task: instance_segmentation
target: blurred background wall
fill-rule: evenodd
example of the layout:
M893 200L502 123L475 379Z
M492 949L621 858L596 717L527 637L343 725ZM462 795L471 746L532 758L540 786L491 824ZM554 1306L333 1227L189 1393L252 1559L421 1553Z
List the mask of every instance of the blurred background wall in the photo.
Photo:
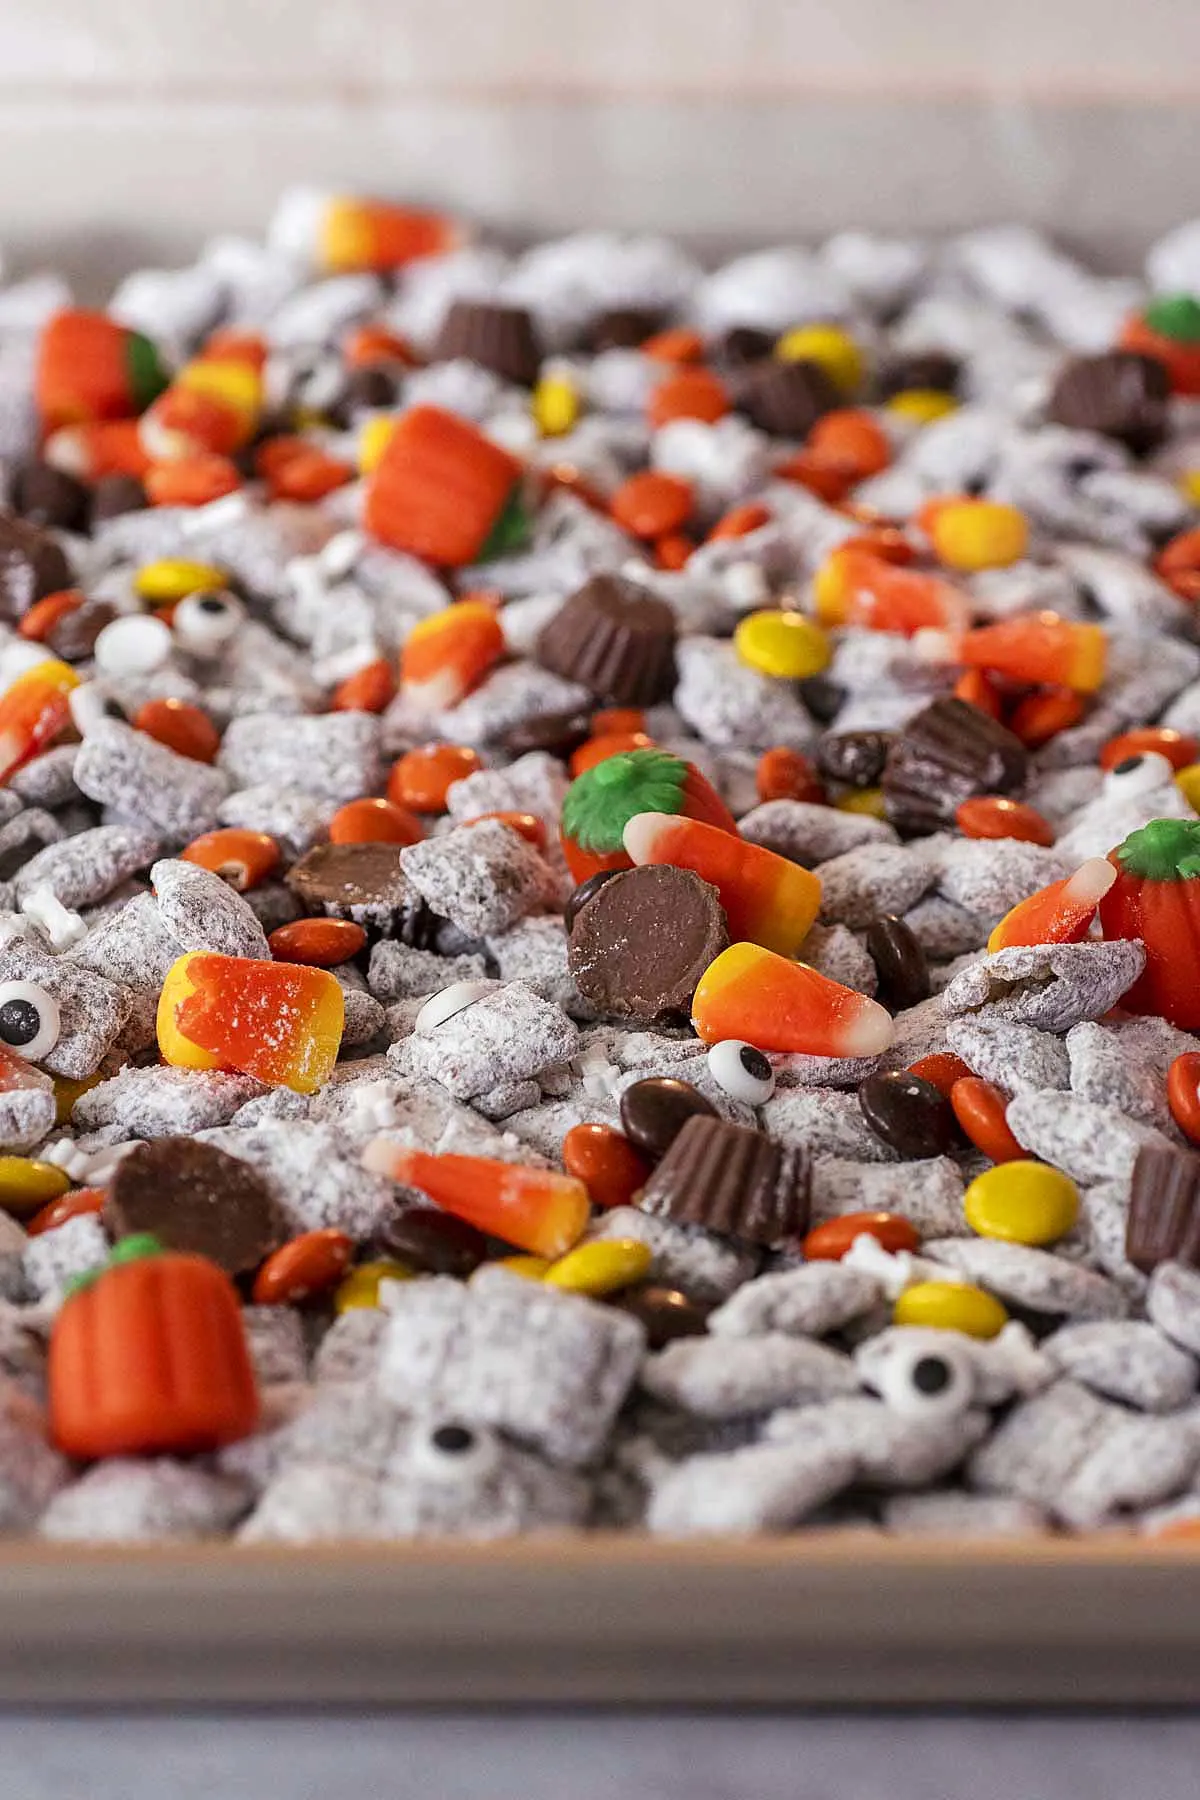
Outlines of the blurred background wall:
M18 265L48 255L101 275L141 257L183 255L215 228L258 227L282 184L299 179L329 181L455 205L507 233L524 235L585 222L676 229L712 247L782 235L805 237L844 223L939 231L1003 216L1049 223L1108 262L1129 256L1178 217L1200 210L1200 0L654 0L217 0L0 0L0 240Z

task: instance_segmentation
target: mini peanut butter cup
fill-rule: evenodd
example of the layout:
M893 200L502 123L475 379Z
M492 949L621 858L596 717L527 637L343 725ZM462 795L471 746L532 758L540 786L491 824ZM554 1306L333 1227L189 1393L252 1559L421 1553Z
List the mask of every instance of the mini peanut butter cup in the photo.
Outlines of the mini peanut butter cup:
M648 1213L766 1247L776 1246L807 1231L809 1213L809 1168L804 1152L777 1144L759 1131L698 1114L686 1122L643 1190L638 1203Z

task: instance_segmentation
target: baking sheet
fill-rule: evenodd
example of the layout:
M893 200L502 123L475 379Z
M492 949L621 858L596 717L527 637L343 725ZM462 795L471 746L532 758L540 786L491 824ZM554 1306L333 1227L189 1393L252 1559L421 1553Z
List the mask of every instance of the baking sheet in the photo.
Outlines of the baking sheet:
M0 1558L0 1704L77 1705L337 1703L576 1704L726 1703L739 1705L1183 1703L1200 1700L1200 1554L1192 1547L1116 1539L924 1543L841 1534L746 1542L671 1543L604 1536L467 1545L357 1546L288 1550L221 1546L133 1551L11 1545Z

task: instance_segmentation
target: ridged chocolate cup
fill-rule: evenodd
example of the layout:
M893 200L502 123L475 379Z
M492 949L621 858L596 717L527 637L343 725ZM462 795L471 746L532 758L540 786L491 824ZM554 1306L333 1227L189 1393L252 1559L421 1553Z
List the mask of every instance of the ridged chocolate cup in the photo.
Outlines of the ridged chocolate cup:
M1200 1158L1186 1151L1165 1145L1145 1145L1138 1152L1133 1171L1126 1235L1126 1254L1129 1261L1144 1273L1151 1273L1161 1262L1174 1261L1200 1268Z
M1117 350L1098 355L1071 359L1060 372L1047 405L1047 416L1051 422L1071 429L1095 432L1121 443L1138 456L1158 447L1167 433L1170 384L1165 366L1153 357Z
M957 807L966 799L982 794L1007 794L1025 782L1028 753L1017 737L977 707L955 698L939 698L916 715L897 736L887 755L881 783L888 820L901 831L925 834L953 822Z
M676 620L671 608L654 594L621 576L599 573L573 595L543 629L536 643L536 659L546 668L587 688L595 697L623 706L646 706L668 697L674 688Z
M438 362L462 358L475 362L504 380L519 386L530 387L535 383L540 368L541 354L531 314L523 308L460 299L451 306L444 319L435 344L433 360Z
M649 1213L764 1247L773 1247L804 1234L809 1220L809 1167L803 1151L783 1147L756 1130L697 1115L687 1121L647 1183L637 1204Z

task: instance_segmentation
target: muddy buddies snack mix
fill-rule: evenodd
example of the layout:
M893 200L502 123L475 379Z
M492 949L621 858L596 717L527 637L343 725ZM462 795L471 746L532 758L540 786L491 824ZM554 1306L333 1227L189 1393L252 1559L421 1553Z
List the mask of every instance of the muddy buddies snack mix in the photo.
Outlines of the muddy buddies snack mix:
M215 245L178 278L135 274L105 312L76 308L62 291L0 317L4 476L0 560L0 1510L6 1530L77 1542L388 1540L609 1528L664 1534L852 1528L889 1534L1190 1530L1200 1502L1200 295L1163 291L1161 246L1146 283L1104 284L1030 235L982 231L937 249L861 236L740 258L710 273L663 240L584 235L510 257L438 215L304 192L286 196L253 258Z

